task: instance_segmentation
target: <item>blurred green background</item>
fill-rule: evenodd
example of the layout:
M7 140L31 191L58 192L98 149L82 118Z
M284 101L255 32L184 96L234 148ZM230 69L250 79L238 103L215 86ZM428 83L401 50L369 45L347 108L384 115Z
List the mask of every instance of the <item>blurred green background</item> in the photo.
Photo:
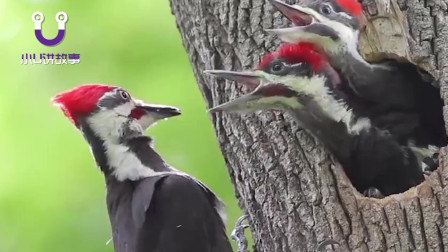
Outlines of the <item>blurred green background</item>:
M113 251L113 244L105 245L111 236L105 202L105 190L103 176L96 167L87 146L82 137L58 109L50 105L50 99L54 94L83 83L106 83L122 86L135 96L149 102L166 104L181 107L183 116L162 122L147 132L156 139L156 148L170 164L197 177L211 187L226 203L228 212L228 234L241 213L236 204L233 190L206 111L206 107L198 89L172 15L167 0L105 1L80 0L74 1L47 0L0 0L0 222L0 252L30 252ZM51 47L42 46L34 36L34 25L30 16L36 11L41 11L45 16L42 30L45 38L54 38L57 32L55 16L58 11L65 11L69 17L65 39L61 44ZM80 53L82 63L75 65L21 65L21 56L25 53Z

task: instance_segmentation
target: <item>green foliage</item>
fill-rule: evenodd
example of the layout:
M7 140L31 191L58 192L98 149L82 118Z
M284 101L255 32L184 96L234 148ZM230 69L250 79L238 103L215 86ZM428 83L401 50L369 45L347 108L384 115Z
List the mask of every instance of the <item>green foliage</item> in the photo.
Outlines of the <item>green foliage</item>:
M168 162L179 169L195 176L211 187L228 204L228 234L236 219L241 213L237 206L232 187L207 114L205 105L198 89L167 1L156 0L122 1L91 1L83 0L71 1L49 0L0 0L0 164L0 252L113 251L112 244L105 246L111 235L105 204L105 188L102 174L96 168L87 146L82 137L58 109L50 105L50 98L57 93L83 83L107 83L122 86L137 97L149 102L173 105L181 108L184 115L160 123L148 132L156 139L156 148ZM64 41L55 47L45 47L36 41L31 14L38 10L44 14L43 33L46 38L53 38L57 32L56 13L62 10L68 14L67 31ZM22 53L81 53L81 63L77 65L20 65Z

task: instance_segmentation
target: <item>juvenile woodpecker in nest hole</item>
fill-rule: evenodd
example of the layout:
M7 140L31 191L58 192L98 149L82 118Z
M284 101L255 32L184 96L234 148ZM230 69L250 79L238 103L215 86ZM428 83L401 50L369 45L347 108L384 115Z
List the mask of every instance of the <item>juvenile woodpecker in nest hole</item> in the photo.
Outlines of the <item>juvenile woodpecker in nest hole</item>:
M284 44L275 52L264 57L256 71L250 72L237 72L218 70L206 71L206 73L238 82L250 88L253 92L210 109L211 112L225 111L230 112L248 112L275 108L289 111L301 125L322 142L337 158L344 168L346 173L355 187L368 196L380 197L377 192L387 195L403 192L425 180L421 168L421 163L428 149L415 148L402 144L386 130L374 126L368 118L355 114L345 100L346 94L337 88L341 83L339 76L322 54L311 43L300 43L296 44ZM375 191L375 195L370 194Z
M305 0L296 5L290 5L278 0L269 0L271 4L293 23L293 27L269 30L279 36L282 41L291 43L306 42L314 43L321 51L327 55L331 64L346 82L338 88L344 91L347 96L346 102L353 107L355 113L370 118L373 125L387 130L402 144L407 144L413 148L437 149L447 144L447 139L443 114L443 101L440 95L440 90L433 85L434 81L432 76L410 63L400 63L390 59L378 64L371 64L364 60L358 51L359 35L365 19L361 5L357 0ZM437 162L431 160L437 159L437 154L424 160L425 171L430 171L437 168Z

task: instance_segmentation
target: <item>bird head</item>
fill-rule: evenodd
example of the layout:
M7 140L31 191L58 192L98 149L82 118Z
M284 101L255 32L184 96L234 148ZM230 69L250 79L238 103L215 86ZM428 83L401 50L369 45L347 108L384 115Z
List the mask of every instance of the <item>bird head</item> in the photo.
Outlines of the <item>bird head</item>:
M134 98L125 90L119 87L115 86L96 84L85 84L59 94L52 98L52 103L61 108L65 115L76 127L81 129L86 123L98 134L105 138L120 139L130 131L142 133L153 124L159 120L179 115L181 114L179 108L163 105L148 104L140 100Z
M272 5L294 24L294 27L267 30L279 36L282 41L290 43L307 42L315 43L324 49L327 52L332 53L342 50L357 50L359 34L364 18L361 4L356 0L303 0L301 4L294 5L290 5L278 0L269 0Z
M216 70L204 72L213 75L238 82L248 87L252 92L236 99L210 109L210 112L224 111L231 112L249 112L259 110L272 108L285 109L299 109L303 108L303 104L310 96L314 96L318 92L326 92L328 83L333 86L337 86L340 81L339 76L334 69L330 66L325 57L316 50L313 44L307 43L300 43L296 44L284 44L280 46L278 50L265 56L255 71L249 72L239 72Z

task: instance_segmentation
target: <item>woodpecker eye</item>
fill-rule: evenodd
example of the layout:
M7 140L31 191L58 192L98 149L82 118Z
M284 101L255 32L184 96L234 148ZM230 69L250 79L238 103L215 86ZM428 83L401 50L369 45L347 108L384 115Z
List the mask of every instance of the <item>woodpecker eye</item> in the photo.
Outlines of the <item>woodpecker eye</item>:
M326 4L325 4L323 5L322 5L321 9L321 13L325 15L328 15L332 13L333 11L332 7L330 5Z
M130 97L129 93L123 90L119 90L119 92L118 92L121 99L125 100L129 100L130 98Z
M271 68L271 71L274 72L279 72L285 69L283 68L285 67L283 63L279 62L275 63L274 63Z

